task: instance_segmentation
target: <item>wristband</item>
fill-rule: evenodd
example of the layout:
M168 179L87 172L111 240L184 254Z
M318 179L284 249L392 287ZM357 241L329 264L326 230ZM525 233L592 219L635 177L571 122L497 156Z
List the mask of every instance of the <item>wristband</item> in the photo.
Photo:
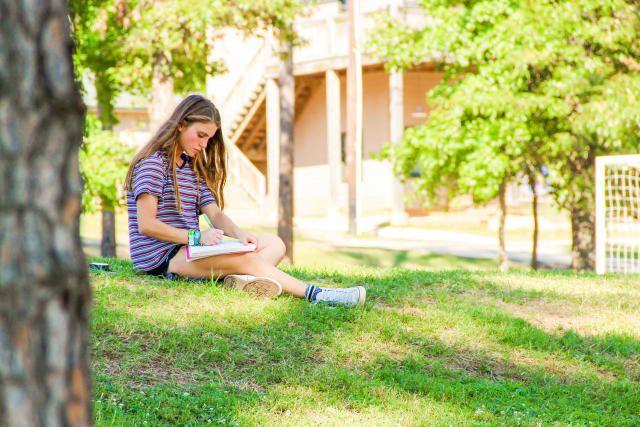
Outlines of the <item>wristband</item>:
M194 230L194 245L199 245L199 241L201 236L201 232L198 230Z
M189 246L193 246L195 243L194 244L195 236L195 230L188 230L188 244Z

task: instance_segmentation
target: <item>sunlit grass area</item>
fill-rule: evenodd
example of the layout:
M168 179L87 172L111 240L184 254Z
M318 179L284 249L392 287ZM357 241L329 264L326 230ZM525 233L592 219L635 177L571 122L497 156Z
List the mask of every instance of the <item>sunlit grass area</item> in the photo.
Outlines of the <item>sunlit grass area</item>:
M210 283L161 280L134 273L128 261L108 260L114 273L90 274L94 293L92 324L95 422L102 425L354 425L640 425L640 277L579 275L565 272L536 272L455 269L438 271L352 266L333 267L293 266L287 271L303 280L333 286L364 285L369 295L364 309L334 308L311 304L285 296L274 300L260 299Z

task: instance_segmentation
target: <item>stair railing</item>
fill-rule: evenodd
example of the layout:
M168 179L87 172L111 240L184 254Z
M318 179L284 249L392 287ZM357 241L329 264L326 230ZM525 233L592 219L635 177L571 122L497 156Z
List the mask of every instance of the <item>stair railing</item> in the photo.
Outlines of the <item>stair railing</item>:
M238 77L225 97L222 102L221 112L224 125L228 130L234 130L237 125L251 106L246 104L257 96L260 88L263 83L267 65L272 61L273 55L269 40L263 38L260 43L241 69L229 71L235 72Z
M252 104L258 101L261 89L264 84L264 78L267 66L272 59L273 53L268 40L263 39L245 64L243 69L232 70L238 77L222 101L220 110L224 126L226 145L228 156L228 166L230 182L239 184L253 200L260 204L264 201L266 193L266 177L253 164L236 145L232 143L232 138L237 127L251 110Z

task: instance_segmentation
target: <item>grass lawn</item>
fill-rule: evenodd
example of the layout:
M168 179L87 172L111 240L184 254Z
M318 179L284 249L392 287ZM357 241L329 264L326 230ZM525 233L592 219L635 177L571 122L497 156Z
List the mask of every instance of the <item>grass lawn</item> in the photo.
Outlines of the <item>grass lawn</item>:
M364 285L369 297L362 310L313 305L287 296L273 300L261 299L213 284L161 280L134 273L128 261L108 260L116 274L91 273L94 296L92 331L94 414L96 425L294 425L640 425L640 277L578 275L570 273L480 270L433 271L347 266L334 268L292 267L287 270L301 279L336 286Z

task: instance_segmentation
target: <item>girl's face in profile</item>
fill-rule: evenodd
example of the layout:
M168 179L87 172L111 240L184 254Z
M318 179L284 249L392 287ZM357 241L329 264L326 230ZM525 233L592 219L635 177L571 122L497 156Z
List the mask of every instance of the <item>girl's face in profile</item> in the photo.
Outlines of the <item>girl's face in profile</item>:
M185 127L180 127L179 142L182 149L188 156L193 158L202 150L206 148L210 138L213 137L218 128L214 122L194 122Z

